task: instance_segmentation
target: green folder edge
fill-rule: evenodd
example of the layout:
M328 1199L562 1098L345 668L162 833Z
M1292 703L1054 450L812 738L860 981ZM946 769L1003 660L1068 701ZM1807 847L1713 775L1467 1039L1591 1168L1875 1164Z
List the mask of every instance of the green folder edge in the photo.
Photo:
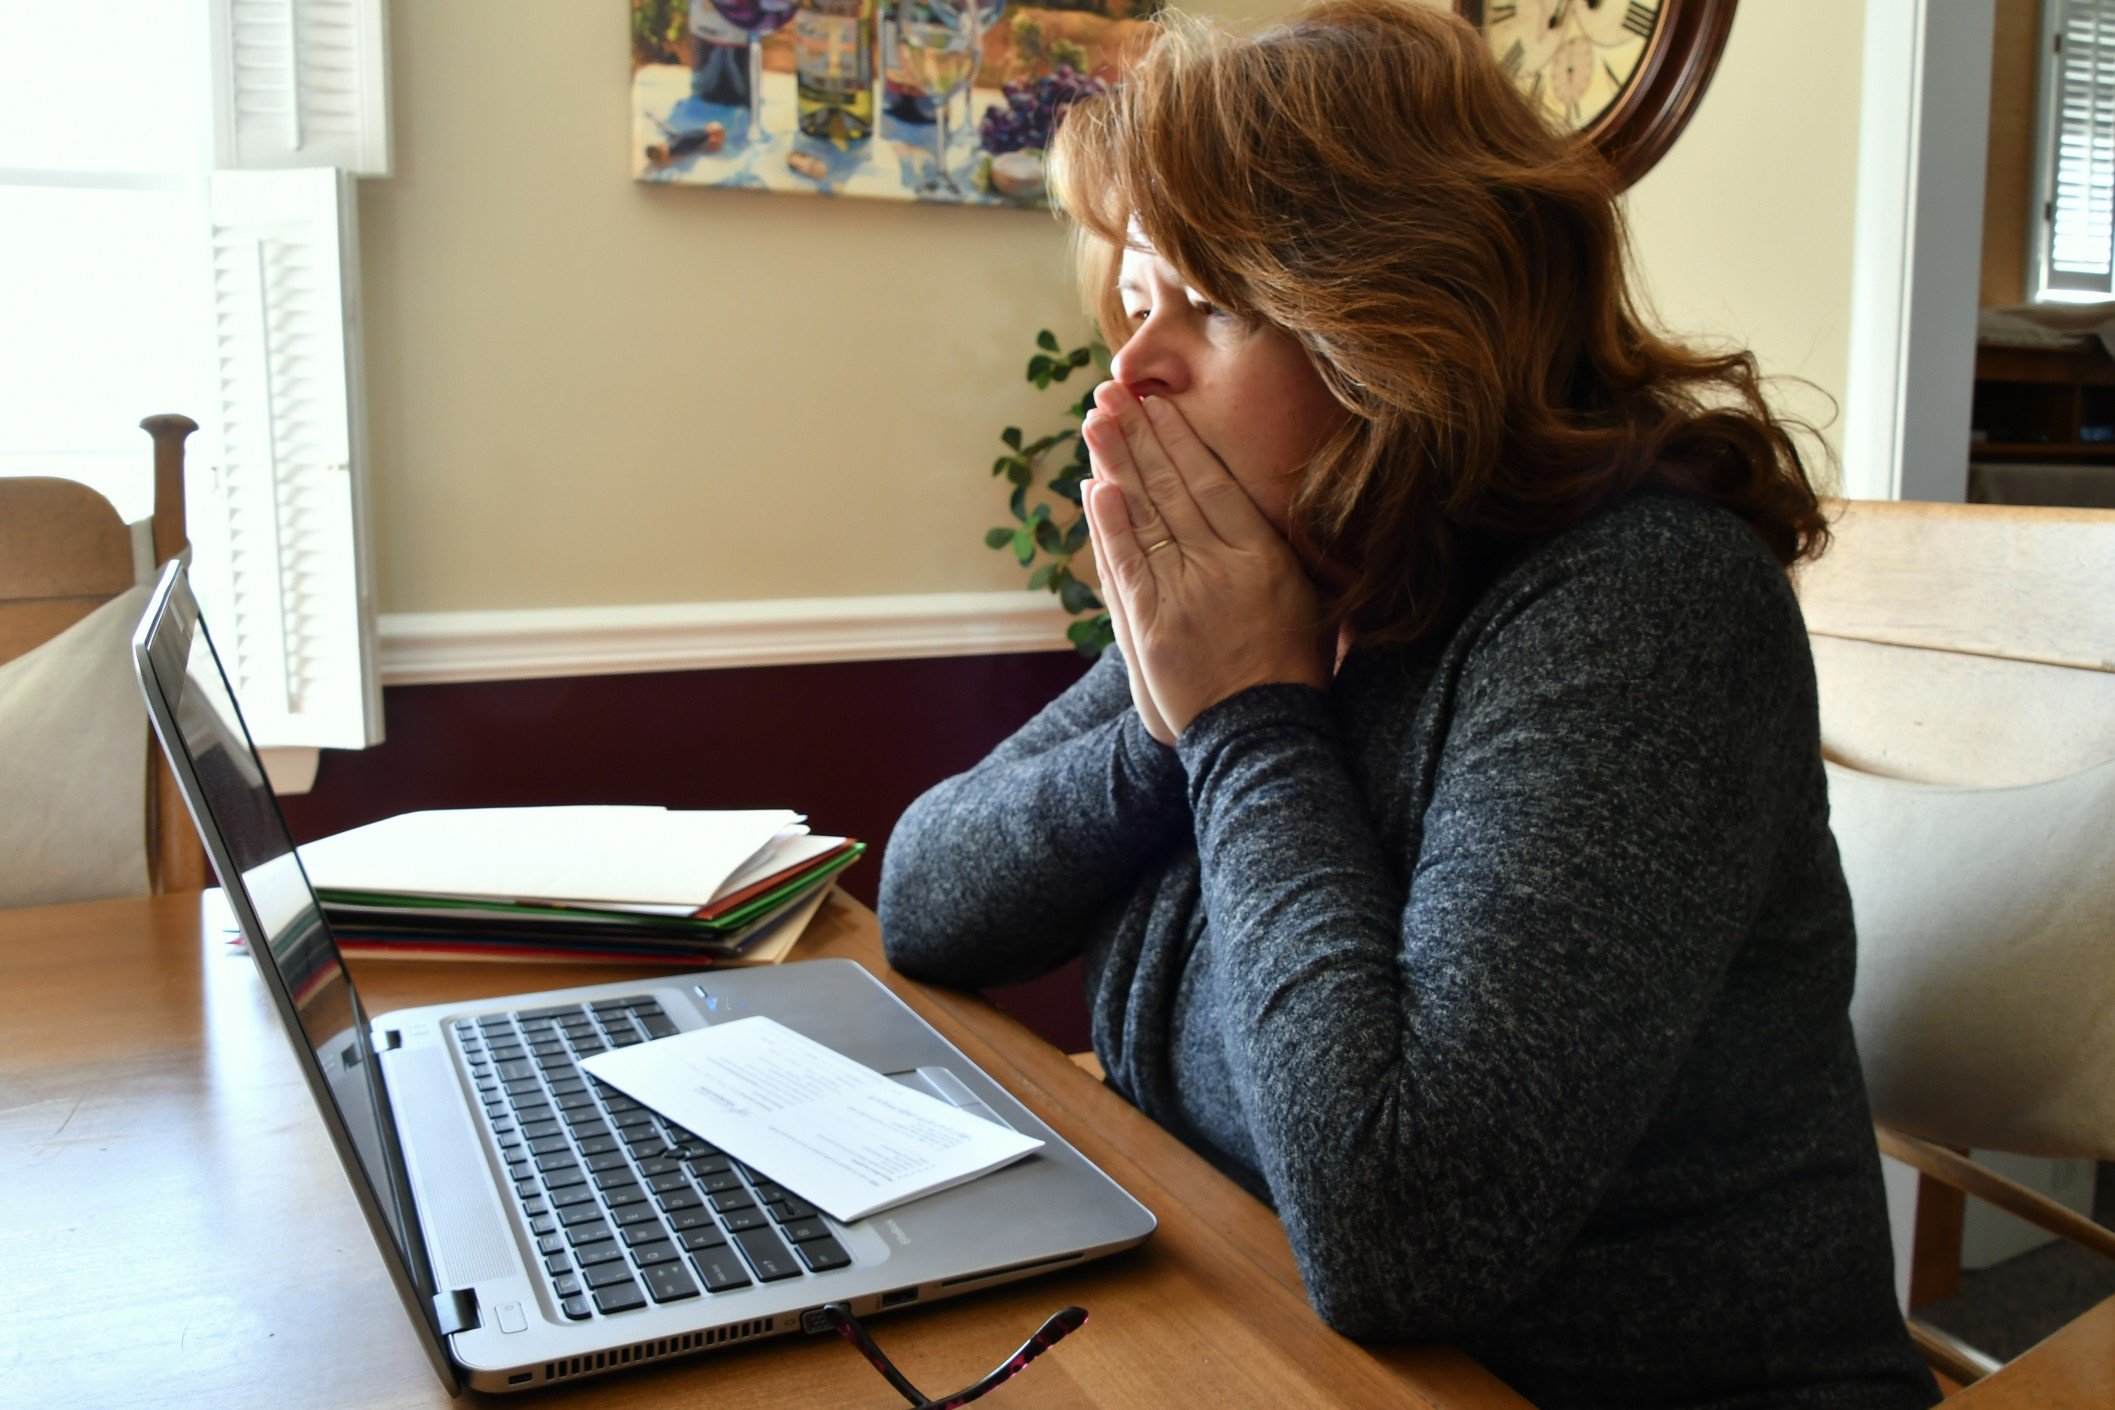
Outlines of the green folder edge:
M705 933L715 935L740 929L764 913L823 882L860 859L868 846L863 842L853 842L848 851L811 872L805 873L713 920L650 915L580 906L538 905L441 897L411 897L398 893L377 893L321 888L315 893L325 902L381 908L403 908L423 910L452 909L615 924L687 934Z

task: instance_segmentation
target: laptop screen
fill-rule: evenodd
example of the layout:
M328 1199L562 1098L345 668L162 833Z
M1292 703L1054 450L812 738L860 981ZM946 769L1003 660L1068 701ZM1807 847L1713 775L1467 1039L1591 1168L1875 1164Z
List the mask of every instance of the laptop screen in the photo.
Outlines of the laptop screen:
M348 1175L365 1184L370 1220L379 1211L404 1270L421 1290L431 1290L425 1261L406 1231L406 1220L389 1159L395 1145L385 1124L367 1021L263 770L204 622L179 568L172 564L159 585L135 639L135 654L155 725L190 803L227 897L268 986L275 989L298 1052L312 1060L310 1084L347 1157Z

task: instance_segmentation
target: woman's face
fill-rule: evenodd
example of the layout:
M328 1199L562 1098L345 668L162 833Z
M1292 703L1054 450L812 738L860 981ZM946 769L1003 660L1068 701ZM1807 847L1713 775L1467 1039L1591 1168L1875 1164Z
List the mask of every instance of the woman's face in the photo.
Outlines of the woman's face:
M1220 311L1183 283L1173 266L1151 249L1125 249L1117 282L1132 336L1113 357L1112 377L1137 397L1160 396L1180 410L1204 445L1212 451L1281 533L1300 471L1348 413L1330 396L1302 348L1288 333ZM1133 226L1133 243L1145 244Z

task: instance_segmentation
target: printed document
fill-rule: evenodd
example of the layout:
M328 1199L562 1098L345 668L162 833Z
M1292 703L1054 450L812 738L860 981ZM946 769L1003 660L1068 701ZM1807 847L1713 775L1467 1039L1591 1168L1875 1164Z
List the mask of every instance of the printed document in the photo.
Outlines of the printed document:
M758 1016L595 1055L580 1063L585 1070L846 1223L958 1184L1015 1161L1044 1143L970 1114L925 1093L912 1090L768 1018Z

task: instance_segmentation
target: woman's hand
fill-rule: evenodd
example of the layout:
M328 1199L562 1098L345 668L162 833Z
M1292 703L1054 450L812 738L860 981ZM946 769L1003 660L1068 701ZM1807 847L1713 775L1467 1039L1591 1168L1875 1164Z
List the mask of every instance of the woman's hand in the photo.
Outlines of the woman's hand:
M1316 590L1289 545L1170 403L1156 397L1142 403L1116 383L1107 383L1083 426L1096 476L1084 488L1098 567L1121 647L1132 670L1133 695L1151 731L1155 713L1171 739L1207 708L1255 684L1290 683L1328 687L1336 642L1319 635L1320 606Z
M1126 664L1134 706L1149 736L1165 746L1173 747L1176 735L1161 716L1144 681L1141 662L1130 631L1127 613L1114 587L1114 575L1103 550L1102 535L1097 530L1089 536L1103 599L1111 617L1113 633ZM1083 484L1083 507L1095 487L1093 481Z

